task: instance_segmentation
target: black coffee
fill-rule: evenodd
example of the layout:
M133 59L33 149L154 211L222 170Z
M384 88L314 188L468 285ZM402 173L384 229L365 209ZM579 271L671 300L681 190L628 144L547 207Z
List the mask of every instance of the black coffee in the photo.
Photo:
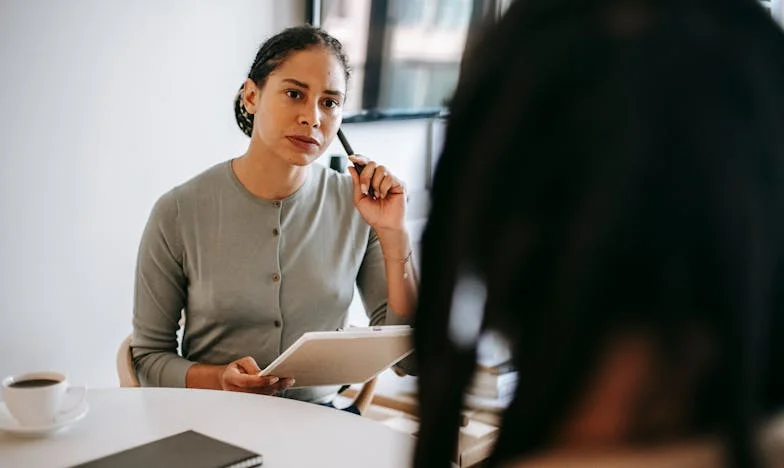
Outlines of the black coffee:
M37 388L49 386L58 384L61 381L50 379L30 379L28 380L14 382L9 385L10 388Z

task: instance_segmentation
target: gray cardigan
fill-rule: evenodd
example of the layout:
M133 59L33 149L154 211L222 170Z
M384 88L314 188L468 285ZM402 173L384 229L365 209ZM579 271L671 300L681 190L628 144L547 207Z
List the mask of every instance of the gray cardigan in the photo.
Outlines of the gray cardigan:
M187 370L192 363L224 364L250 354L263 369L306 331L327 331L343 326L357 284L371 325L407 323L388 309L385 269L379 241L353 205L351 178L314 163L306 183L287 199L275 201L257 198L243 187L226 160L163 195L154 206L140 244L136 274L132 346L135 369L143 386L184 387ZM317 387L287 390L282 396L325 403L335 395L336 387ZM184 309L185 320L180 356L177 349L178 322Z

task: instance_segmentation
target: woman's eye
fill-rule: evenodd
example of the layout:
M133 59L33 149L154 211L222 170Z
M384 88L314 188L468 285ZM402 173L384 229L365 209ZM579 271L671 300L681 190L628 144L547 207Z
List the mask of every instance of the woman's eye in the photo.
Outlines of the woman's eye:
M326 99L324 102L325 107L329 109L332 109L338 107L339 103L335 100L331 99Z
M299 99L302 97L302 93L300 91L294 90L287 90L286 93L287 96L293 99Z

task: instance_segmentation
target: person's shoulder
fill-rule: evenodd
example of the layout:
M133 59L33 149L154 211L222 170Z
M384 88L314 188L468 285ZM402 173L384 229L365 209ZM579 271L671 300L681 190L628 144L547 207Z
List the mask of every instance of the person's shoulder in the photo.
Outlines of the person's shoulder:
M229 181L228 173L229 175L231 161L227 160L216 164L201 172L182 183L172 189L178 196L187 196L202 192L211 188L225 184Z
M151 219L160 221L165 220L171 220L176 219L179 213L178 192L178 187L174 187L158 197L154 204L150 215Z
M225 161L216 164L192 177L184 182L180 183L161 195L155 203L153 209L153 217L165 218L172 219L177 217L183 206L188 204L201 194L207 192L225 182L227 167L231 161Z
M332 196L337 196L343 199L353 200L353 182L349 173L342 173L317 163L312 165L313 175L314 179L318 181L325 188L327 193Z
M353 201L354 193L353 182L350 174L339 172L331 168L317 164L313 164L313 175L316 187L310 190L317 190L318 205L321 210L326 210L333 222L345 226L350 225L363 232L369 228L357 210Z

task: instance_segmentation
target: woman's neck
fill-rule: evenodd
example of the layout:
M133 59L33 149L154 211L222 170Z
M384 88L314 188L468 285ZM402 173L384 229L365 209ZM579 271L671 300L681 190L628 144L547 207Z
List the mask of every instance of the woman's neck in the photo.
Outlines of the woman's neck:
M253 141L244 155L232 161L232 168L235 174L244 187L253 195L260 198L272 200L284 199L298 190L306 181L310 170L308 166L297 166L286 163L283 159L273 154Z

